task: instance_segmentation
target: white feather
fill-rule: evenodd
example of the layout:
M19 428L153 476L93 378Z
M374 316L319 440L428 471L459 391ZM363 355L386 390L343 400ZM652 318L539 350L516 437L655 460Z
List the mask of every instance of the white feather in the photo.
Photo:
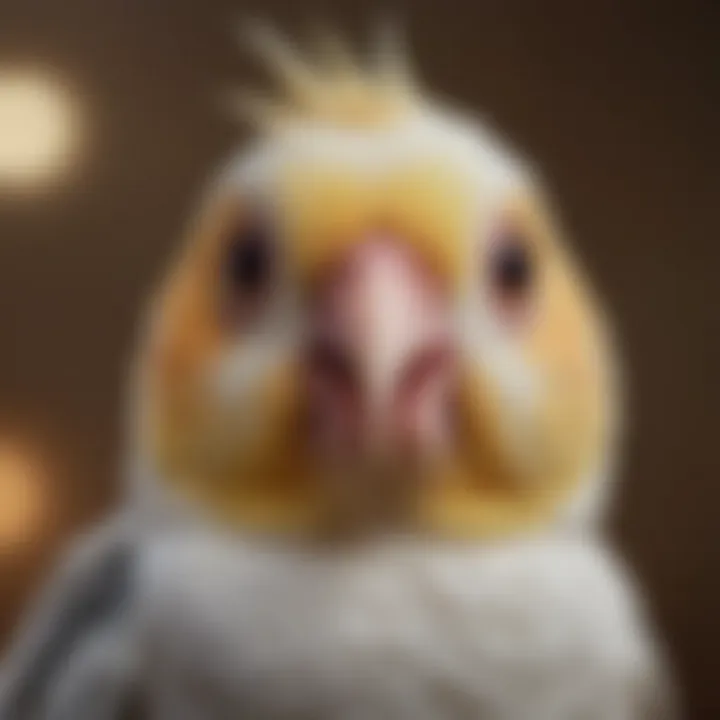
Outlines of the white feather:
M393 541L348 554L321 556L207 534L185 533L155 542L145 556L141 579L140 626L156 720L246 717L257 718L386 718L394 720L490 719L495 720L562 720L581 717L615 720L639 718L641 706L649 707L656 680L652 649L644 633L632 590L614 560L597 542L565 538L525 540L495 547L449 546ZM209 698L221 699L222 712L216 715Z

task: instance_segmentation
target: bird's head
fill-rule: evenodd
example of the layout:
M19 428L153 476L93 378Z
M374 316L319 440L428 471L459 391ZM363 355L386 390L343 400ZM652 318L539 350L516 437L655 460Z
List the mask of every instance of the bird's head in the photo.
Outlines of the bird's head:
M602 486L615 424L613 365L602 317L531 171L480 124L450 112L418 91L392 53L374 71L361 71L336 51L313 66L293 57L286 45L266 36L261 45L285 80L286 94L278 104L255 105L263 127L253 145L236 156L210 189L154 304L139 363L140 451L163 488L235 526L281 532L333 525L405 525L445 535L478 536L519 531L563 519Z

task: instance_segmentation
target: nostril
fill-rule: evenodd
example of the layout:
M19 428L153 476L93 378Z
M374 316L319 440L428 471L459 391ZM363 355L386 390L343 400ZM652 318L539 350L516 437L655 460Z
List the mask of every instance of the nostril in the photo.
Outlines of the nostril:
M318 338L312 342L308 355L308 364L311 378L335 389L349 392L354 388L356 381L356 372L350 357L344 348L339 344L324 338Z
M398 390L400 399L406 401L416 397L422 390L436 380L440 380L451 367L453 359L452 351L446 343L438 342L424 348L412 356L403 369L400 376Z

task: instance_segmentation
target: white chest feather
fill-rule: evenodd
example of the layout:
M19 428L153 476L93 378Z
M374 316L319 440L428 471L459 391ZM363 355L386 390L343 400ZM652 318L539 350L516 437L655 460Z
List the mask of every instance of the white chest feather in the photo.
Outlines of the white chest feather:
M566 540L530 542L497 548L392 545L351 556L321 558L204 537L188 537L154 544L145 556L140 581L140 613L144 656L151 681L150 694L158 720L218 720L226 718L428 720L433 719L562 720L579 717L619 720L635 717L651 682L652 661L627 586L605 552L597 545Z

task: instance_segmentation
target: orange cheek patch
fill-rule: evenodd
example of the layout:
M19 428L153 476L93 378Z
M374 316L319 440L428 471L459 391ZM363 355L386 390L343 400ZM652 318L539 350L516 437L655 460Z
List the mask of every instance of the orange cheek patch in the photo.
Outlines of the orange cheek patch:
M473 233L476 200L470 183L450 168L439 163L418 163L376 176L350 168L295 166L288 170L284 179L282 197L283 234L287 241L293 264L302 280L310 283L350 247L369 233L376 231L388 232L407 240L426 258L431 266L451 285L459 278L466 262Z

